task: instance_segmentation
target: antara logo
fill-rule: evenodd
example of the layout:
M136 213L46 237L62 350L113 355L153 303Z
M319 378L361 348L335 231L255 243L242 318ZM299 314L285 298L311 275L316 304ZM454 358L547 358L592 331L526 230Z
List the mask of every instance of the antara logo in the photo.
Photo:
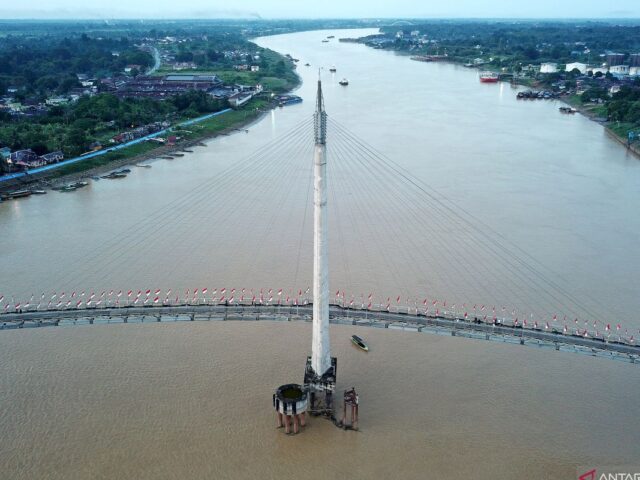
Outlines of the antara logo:
M603 473L599 476L597 476L597 469L593 469L586 472L579 476L577 480L640 480L640 473L618 472L609 472Z

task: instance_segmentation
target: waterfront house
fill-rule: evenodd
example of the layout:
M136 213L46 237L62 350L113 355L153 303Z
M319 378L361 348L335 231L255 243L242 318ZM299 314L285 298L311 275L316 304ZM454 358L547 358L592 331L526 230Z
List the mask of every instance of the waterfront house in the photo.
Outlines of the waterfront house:
M56 152L51 152L43 155L40 157L45 164L48 164L57 163L63 160L64 159L64 155L62 151L54 151Z
M44 160L36 154L30 149L24 149L26 150L21 150L11 153L10 160L12 164L19 168L24 169L34 168L39 167L45 165Z
M27 162L25 163L36 161L39 157L30 149L26 149L22 150L19 150L11 153L10 156L12 163L17 164L20 162Z

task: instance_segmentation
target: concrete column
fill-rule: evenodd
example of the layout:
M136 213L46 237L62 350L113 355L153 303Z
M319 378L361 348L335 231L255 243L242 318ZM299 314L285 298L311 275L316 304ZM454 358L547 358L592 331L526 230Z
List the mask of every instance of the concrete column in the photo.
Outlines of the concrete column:
M323 104L321 82L318 80L317 107L314 117L315 123L314 178L314 271L313 294L313 329L312 352L312 366L316 374L322 376L331 366L329 328L329 293L327 223L326 144L326 115Z

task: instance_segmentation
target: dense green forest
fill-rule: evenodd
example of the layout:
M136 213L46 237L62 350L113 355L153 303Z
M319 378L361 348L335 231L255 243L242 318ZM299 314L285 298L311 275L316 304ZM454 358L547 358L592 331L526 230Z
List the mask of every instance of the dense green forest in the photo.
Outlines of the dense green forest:
M122 73L125 65L134 64L147 68L153 64L153 57L148 53L136 48L132 41L126 38L115 39L93 38L84 33L78 36L59 39L39 38L7 37L0 39L0 94L4 94L9 87L15 87L19 89L18 97L22 99L32 95L43 97L51 93L65 94L75 87L80 87L76 74L105 77Z
M11 93L12 101L29 105L40 104L53 95L64 95L81 85L76 74L85 74L91 78L119 77L125 80L124 69L126 65L140 65L143 72L155 63L151 50L155 48L176 62L195 62L199 71L218 74L225 83L251 85L262 83L269 91L282 92L292 89L299 82L291 61L274 52L258 47L247 39L248 32L235 24L223 23L214 29L206 23L193 22L140 24L123 22L112 25L90 22L0 22L6 29L0 35L0 95L6 94L9 87L18 89ZM38 154L61 149L68 158L86 152L91 144L98 141L104 144L117 133L140 126L166 120L171 122L221 110L227 103L203 92L187 91L165 100L146 98L123 98L97 81L97 96L84 96L74 102L47 107L34 115L12 115L8 109L0 110L0 147L7 146L13 150L32 148ZM239 71L233 67L242 63L260 66L259 72ZM157 74L175 73L170 64L161 67Z
M493 63L500 66L512 66L521 63L552 61L558 62L585 61L597 62L599 54L609 51L615 51L628 54L640 51L640 25L618 25L585 21L573 23L567 22L529 21L456 21L434 21L414 24L410 27L386 27L382 30L388 35L393 35L402 29L408 36L412 30L417 30L434 41L416 48L397 38L391 48L419 50L428 53L446 54L461 61L469 61L481 56L494 58Z
M203 92L191 91L173 97L165 101L160 101L148 98L130 98L122 99L110 94L101 94L91 97L83 97L73 104L53 107L47 115L36 120L26 120L0 123L0 145L9 146L12 150L31 148L38 154L62 149L67 156L79 155L87 150L89 144L97 140L107 143L113 135L124 130L162 120L172 120L195 117L202 114L218 111L225 107L223 101L217 100Z

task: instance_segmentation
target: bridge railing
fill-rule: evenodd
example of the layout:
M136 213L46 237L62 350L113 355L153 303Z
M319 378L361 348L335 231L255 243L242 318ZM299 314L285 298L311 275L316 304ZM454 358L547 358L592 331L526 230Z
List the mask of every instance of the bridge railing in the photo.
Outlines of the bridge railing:
M555 330L544 330L525 328L521 325L510 325L502 323L486 323L476 318L467 319L450 316L376 310L343 307L334 304L330 308L330 323L455 336L548 348L636 362L640 357L640 346L613 339L587 337ZM178 305L111 307L106 306L94 308L35 310L2 314L0 318L0 329L31 328L54 326L93 324L193 321L292 321L312 322L312 304L293 306L254 304L209 304L191 305L186 303Z

